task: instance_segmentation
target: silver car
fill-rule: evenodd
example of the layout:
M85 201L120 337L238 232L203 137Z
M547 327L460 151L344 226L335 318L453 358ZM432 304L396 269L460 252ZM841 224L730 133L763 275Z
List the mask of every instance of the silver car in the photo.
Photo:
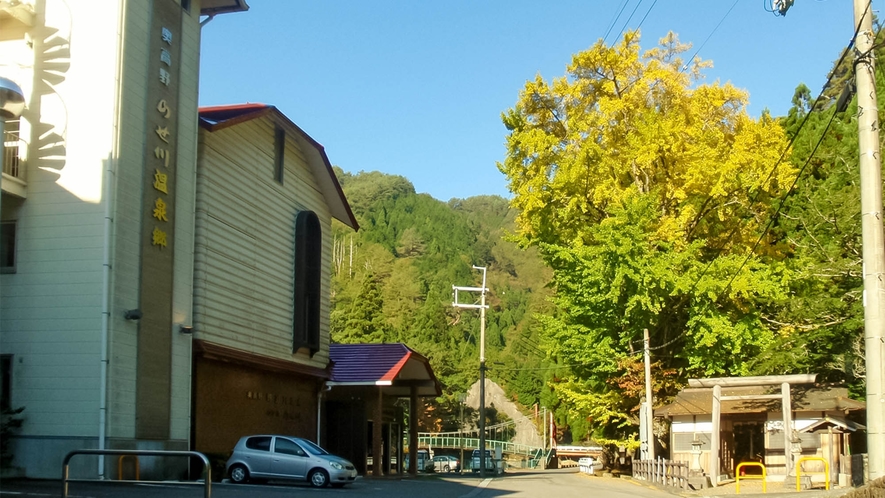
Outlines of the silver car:
M233 483L243 483L253 480L281 479L306 481L314 487L322 487L326 486L341 487L354 481L357 475L354 465L346 459L333 455L310 441L302 438L277 435L254 435L243 437L239 440L226 464L226 471Z

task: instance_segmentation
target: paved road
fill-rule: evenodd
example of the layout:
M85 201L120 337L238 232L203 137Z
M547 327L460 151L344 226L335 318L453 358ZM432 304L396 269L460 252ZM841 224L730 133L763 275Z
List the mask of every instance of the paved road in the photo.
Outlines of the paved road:
M361 478L344 489L314 489L305 485L274 483L259 485L237 485L222 483L212 483L212 498L281 497L327 497L434 498L550 497L561 498L596 496L611 498L673 498L671 494L641 486L626 480L587 477L570 470L512 473L484 480L472 475L434 475L400 479L390 478ZM125 484L108 482L104 483L69 483L69 496L73 498L141 498L204 497L203 487L171 484ZM61 496L61 485L59 481L4 481L0 486L0 498L40 498Z
M584 498L591 496L610 498L674 498L673 494L643 486L629 480L597 477L580 474L573 469L566 470L550 470L543 472L532 472L508 474L505 478L497 478L483 483L469 495L469 498L515 497Z

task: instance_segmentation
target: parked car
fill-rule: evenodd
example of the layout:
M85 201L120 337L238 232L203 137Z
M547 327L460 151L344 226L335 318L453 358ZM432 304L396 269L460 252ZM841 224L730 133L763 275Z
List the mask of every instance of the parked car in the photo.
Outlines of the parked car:
M472 453L471 464L471 471L476 473L480 472L480 449L474 449ZM485 450L485 471L496 471L496 466L494 458L493 458L490 450Z
M434 470L437 472L459 472L461 469L460 460L456 457L448 455L438 455L433 457Z
M254 435L243 437L239 440L226 464L226 471L233 483L243 483L257 479L280 479L305 481L315 488L327 486L340 487L354 481L357 475L354 465L344 458L333 455L310 441L302 438L278 435Z
M431 457L427 449L417 449L417 470L420 472L434 472L434 461ZM409 472L410 453L406 453L404 461L404 471Z

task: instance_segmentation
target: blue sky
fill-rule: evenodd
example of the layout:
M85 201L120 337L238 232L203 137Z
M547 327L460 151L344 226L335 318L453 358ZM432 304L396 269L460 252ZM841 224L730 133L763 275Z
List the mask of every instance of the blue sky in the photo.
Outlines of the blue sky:
M317 0L248 0L251 9L245 13L220 15L202 29L200 105L258 102L274 105L325 147L331 162L349 172L378 171L405 176L421 191L441 200L487 194L510 196L496 162L504 161L506 132L499 114L514 105L525 82L539 74L547 80L564 75L573 54L586 49L610 32L606 41L611 45L623 28L641 28L643 49L650 48L671 29L715 66L706 71L706 81L728 81L750 93L749 113L757 117L765 107L777 116L786 114L796 85L804 82L817 96L831 67L854 33L852 3L844 0L798 0L784 18L766 11L767 0L556 0L545 2L518 0Z

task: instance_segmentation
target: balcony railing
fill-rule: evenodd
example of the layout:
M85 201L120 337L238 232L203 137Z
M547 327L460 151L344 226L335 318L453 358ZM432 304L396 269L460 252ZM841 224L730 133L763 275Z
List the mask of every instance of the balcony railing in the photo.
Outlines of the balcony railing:
M19 130L19 125L18 121L13 120L5 122L2 144L2 149L0 149L0 160L2 160L2 172L6 180L12 180L3 182L3 190L21 197L25 197L26 177L26 166L25 161L26 143L21 140Z

